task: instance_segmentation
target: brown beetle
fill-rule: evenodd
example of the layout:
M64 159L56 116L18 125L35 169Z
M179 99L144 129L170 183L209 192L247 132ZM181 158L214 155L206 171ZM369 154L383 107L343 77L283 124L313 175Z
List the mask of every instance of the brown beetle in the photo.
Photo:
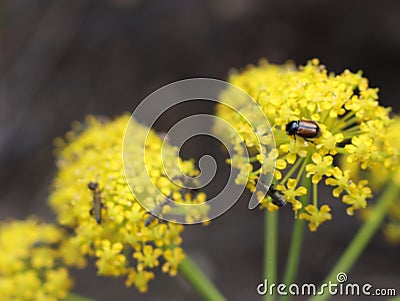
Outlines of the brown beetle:
M297 136L301 137L307 141L311 142L313 142L308 139L318 138L321 134L321 131L319 126L318 125L315 121L301 120L297 120L299 121L293 121L289 122L286 126L286 131L288 135L293 135L295 140Z

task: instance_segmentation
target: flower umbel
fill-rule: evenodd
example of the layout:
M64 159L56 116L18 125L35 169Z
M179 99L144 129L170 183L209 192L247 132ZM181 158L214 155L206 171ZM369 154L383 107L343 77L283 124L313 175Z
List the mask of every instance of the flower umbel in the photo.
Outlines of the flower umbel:
M290 63L280 66L263 61L257 66L251 66L242 72L233 74L229 79L231 83L247 92L261 108L271 124L276 146L275 150L267 152L262 141L271 141L272 135L264 134L258 128L252 129L243 121L235 116L235 113L220 105L217 108L217 115L233 124L238 130L244 142L241 146L237 140L231 141L235 149L246 147L251 155L249 166L242 166L245 161L235 157L233 166L241 170L251 170L251 176L247 180L247 186L253 191L258 178L265 170L255 168L259 162L262 166L272 154L276 160L274 181L286 196L296 212L306 210L299 218L308 220L312 231L316 230L321 223L331 219L329 204L319 205L320 200L312 197L312 208L302 203L296 198L302 194L288 193L300 188L301 193L311 195L302 184L310 176L315 190L324 182L333 187L333 198L341 198L342 202L348 205L347 214L352 215L354 211L367 206L367 199L373 195L366 181L354 182L350 175L350 171L337 165L337 158L344 157L350 162L357 162L362 169L371 169L379 166L390 165L385 149L385 134L390 125L389 109L380 106L378 102L377 89L369 87L367 79L362 77L361 72L353 73L347 70L338 75L329 72L315 59L310 61L304 66L298 68ZM311 139L304 139L300 136L290 136L286 131L286 124L298 120L313 121L318 125L321 134ZM243 103L240 113L251 118L247 103ZM259 144L254 143L254 133L259 136ZM290 178L292 174L297 174L295 183ZM272 205L264 206L271 210L277 209ZM235 97L227 93L221 97ZM218 127L214 127L216 131L223 135ZM239 158L242 152L238 152Z
M204 193L191 194L185 189L170 181L164 171L164 167L173 172L173 178L182 172L191 177L198 174L192 161L183 161L179 158L177 149L164 143L155 133L144 126L135 123L135 135L132 139L147 137L145 145L130 143L123 153L133 157L127 165L123 166L122 152L124 135L130 116L124 115L112 121L105 121L98 118L88 117L85 125L76 124L66 136L66 140L58 139L56 152L57 156L58 173L53 185L53 191L50 197L50 203L57 215L57 219L60 224L73 229L74 233L67 243L69 251L68 260L71 264L83 265L87 256L95 257L99 275L108 276L127 276L126 285L135 285L142 293L147 290L148 281L154 278L153 270L163 262L170 262L169 267L162 270L173 275L177 265L186 257L181 248L183 226L172 222L162 222L148 213L137 200L135 196L140 196L148 208L157 208L161 216L174 210L172 205L164 203L164 197L172 198L176 202L187 204L205 203ZM206 212L197 210L184 212L187 221L205 217ZM148 174L154 184L150 186L143 180L147 173L139 163L139 158L145 158ZM124 167L129 179L134 185L132 194L124 173ZM163 150L164 162L161 155L162 146ZM177 254L172 261L171 254Z

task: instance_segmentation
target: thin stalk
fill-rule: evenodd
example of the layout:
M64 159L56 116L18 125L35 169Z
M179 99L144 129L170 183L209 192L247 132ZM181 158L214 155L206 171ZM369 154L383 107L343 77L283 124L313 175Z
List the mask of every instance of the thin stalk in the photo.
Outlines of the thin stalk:
M323 282L323 284L328 284L330 280L333 283L338 283L336 278L339 273L347 273L353 266L381 224L386 214L391 203L400 193L400 187L393 183L387 189L377 202L373 210L371 215L363 224L336 264ZM326 291L324 295L315 296L309 300L312 301L323 301L329 299L330 296Z
M354 130L356 131L347 132L343 132L343 138L344 140L348 140L355 136L363 134L364 132L360 130Z
M264 245L264 278L268 280L268 283L276 283L277 277L277 238L278 216L278 212L276 211L271 212L265 209L265 227L264 234L265 232ZM275 301L275 295L271 294L265 294L264 299L266 301Z
M345 125L346 123L351 122L356 123L357 121L357 116L356 118L355 113L354 111L350 113L345 115L343 118L339 119L338 120L339 124L344 128L342 125Z
M331 119L331 123L331 124L327 124L327 120L329 117L329 112L327 111L322 111L321 114L320 121L321 123L326 125L328 126L332 125L332 122L333 122L337 121L335 119Z
M302 164L297 175L296 179L297 183L301 180L300 179L303 175L304 170L306 165L309 161L310 156L307 156L302 163Z
M187 254L186 257L180 264L178 268L179 273L194 289L204 300L209 301L222 301L227 300L214 285L211 281L201 270Z
M348 154L348 153L347 149L346 151L344 147L335 147L335 151L336 149L337 153L342 154Z
M313 205L316 207L318 207L318 186L317 184L313 184Z
M352 111L348 113L344 115L345 116L340 119L339 120L343 122L346 121L354 116L356 113L355 111Z
M357 122L357 119L356 118L352 118L348 120L347 121L340 124L340 130L343 130L352 125L357 125L356 127L360 127L358 126Z
M289 250L288 259L286 263L286 267L284 275L284 284L289 285L295 281L297 275L301 252L303 239L305 221L297 218L294 223L291 242ZM303 177L302 186L306 187L308 193L300 197L300 200L304 206L306 204L309 202L309 194L311 186L311 179ZM284 300L289 300L291 295L287 295L282 298Z
M300 158L294 163L296 164L292 165L288 171L285 176L280 182L281 183L285 183L290 177L298 168L301 163L305 164L304 163L305 159L304 158Z

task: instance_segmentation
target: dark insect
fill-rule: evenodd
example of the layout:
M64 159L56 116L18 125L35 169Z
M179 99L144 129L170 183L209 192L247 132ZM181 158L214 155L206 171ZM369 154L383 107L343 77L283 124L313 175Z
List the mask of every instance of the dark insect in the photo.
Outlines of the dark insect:
M316 138L320 136L321 132L320 128L316 122L312 121L303 120L299 120L297 121L293 121L289 122L286 126L286 131L288 135L293 135L295 140L297 136L302 137L304 140L314 143L308 139L311 139Z
M145 220L145 225L146 227L150 225L156 218L158 218L162 211L163 207L167 204L168 204L169 201L170 200L166 199L164 200L156 206L152 212L146 212L151 215Z
M276 189L274 184L271 184L269 187L261 178L261 182L263 190L266 191L267 195L271 197L272 201L273 204L280 207L284 206L287 204L281 193L278 189Z
M197 187L199 186L197 181L195 180L197 179L176 177L172 179L174 183L176 179L181 181L181 185L179 185L180 189L180 192L183 197L185 193L196 194L198 191ZM155 219L159 217L163 209L163 207L169 203L169 198L172 198L171 197L167 198L157 205L156 206L151 212L149 211L146 213L150 215L145 221L145 225L146 227L150 225Z
M90 209L90 214L94 217L97 223L99 224L101 223L102 215L102 208L106 208L106 207L102 202L99 186L97 182L91 182L88 184L88 188L92 191L93 195L93 206L91 210Z
M280 191L277 189L275 187L272 183L267 192L267 194L271 197L272 201L273 204L280 207L282 206L286 206L286 201L283 197Z

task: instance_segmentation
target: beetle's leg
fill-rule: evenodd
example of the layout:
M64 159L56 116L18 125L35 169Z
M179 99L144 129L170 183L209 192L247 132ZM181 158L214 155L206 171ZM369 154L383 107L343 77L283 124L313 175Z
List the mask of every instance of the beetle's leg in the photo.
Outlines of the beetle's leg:
M303 137L304 140L311 143L315 145L316 143L313 141L307 138Z

